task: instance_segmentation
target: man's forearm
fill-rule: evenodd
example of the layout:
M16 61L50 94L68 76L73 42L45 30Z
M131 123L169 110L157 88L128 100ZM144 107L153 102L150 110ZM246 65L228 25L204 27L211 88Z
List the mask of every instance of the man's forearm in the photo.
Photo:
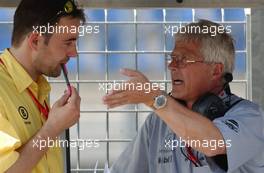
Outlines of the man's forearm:
M221 133L217 127L208 119L195 112L192 111L181 105L172 98L168 97L168 101L167 106L159 110L155 111L159 116L178 136L187 141L194 141L194 140L202 142L206 140L210 143L211 140L217 141L224 140ZM225 145L222 147L218 147L214 148L210 147L205 147L202 145L196 145L191 147L201 152L208 156L214 156L212 155L222 154L226 153Z
M15 163L5 172L8 173L15 173L19 172L28 173L32 171L32 170L37 164L48 150L48 145L41 146L41 149L40 146L36 143L40 144L40 142L45 140L46 142L48 139L49 138L54 139L55 137L56 136L51 136L47 129L47 127L43 126L35 136L33 137L25 144L19 149L18 150L19 154L20 152L19 157Z

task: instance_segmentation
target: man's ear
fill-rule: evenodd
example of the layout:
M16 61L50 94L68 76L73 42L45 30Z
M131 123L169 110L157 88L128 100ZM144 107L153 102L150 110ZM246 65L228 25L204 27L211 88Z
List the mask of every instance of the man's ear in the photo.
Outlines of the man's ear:
M40 39L41 36L37 33L32 32L32 34L31 32L28 36L28 43L29 47L33 50L37 50L38 48L38 46Z
M216 63L213 65L213 69L212 76L213 80L219 81L218 80L222 79L223 75L222 77L224 70L224 65L221 63Z

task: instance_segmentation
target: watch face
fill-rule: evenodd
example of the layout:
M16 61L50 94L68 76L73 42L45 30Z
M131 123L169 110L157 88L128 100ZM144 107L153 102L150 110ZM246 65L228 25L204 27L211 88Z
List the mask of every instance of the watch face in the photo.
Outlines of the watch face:
M157 104L158 106L162 106L165 103L165 99L163 95L162 96L160 96L157 98ZM163 96L163 97L162 96Z
M167 100L166 96L162 95L161 95L157 97L156 96L155 101L153 106L157 109L163 108L166 104Z

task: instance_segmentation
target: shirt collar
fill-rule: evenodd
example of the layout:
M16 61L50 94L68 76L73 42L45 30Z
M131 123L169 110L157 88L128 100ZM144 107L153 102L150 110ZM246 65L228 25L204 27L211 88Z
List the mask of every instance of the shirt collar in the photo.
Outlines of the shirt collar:
M7 71L13 80L16 87L19 92L20 93L24 91L25 89L30 88L34 94L35 96L40 97L38 96L44 97L42 96L47 97L48 94L50 90L50 86L45 77L41 75L38 79L37 82L33 81L33 80L30 76L26 71L10 52L8 49L5 49L2 55L1 54L1 58L4 64Z

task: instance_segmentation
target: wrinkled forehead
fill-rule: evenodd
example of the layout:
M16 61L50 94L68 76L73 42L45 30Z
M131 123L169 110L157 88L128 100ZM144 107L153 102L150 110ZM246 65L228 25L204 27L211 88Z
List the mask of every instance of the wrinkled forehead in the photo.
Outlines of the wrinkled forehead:
M173 48L172 54L183 54L187 56L189 55L192 56L196 57L203 58L202 54L201 53L201 45L198 41L192 40L181 40L177 41L176 39L174 50Z

